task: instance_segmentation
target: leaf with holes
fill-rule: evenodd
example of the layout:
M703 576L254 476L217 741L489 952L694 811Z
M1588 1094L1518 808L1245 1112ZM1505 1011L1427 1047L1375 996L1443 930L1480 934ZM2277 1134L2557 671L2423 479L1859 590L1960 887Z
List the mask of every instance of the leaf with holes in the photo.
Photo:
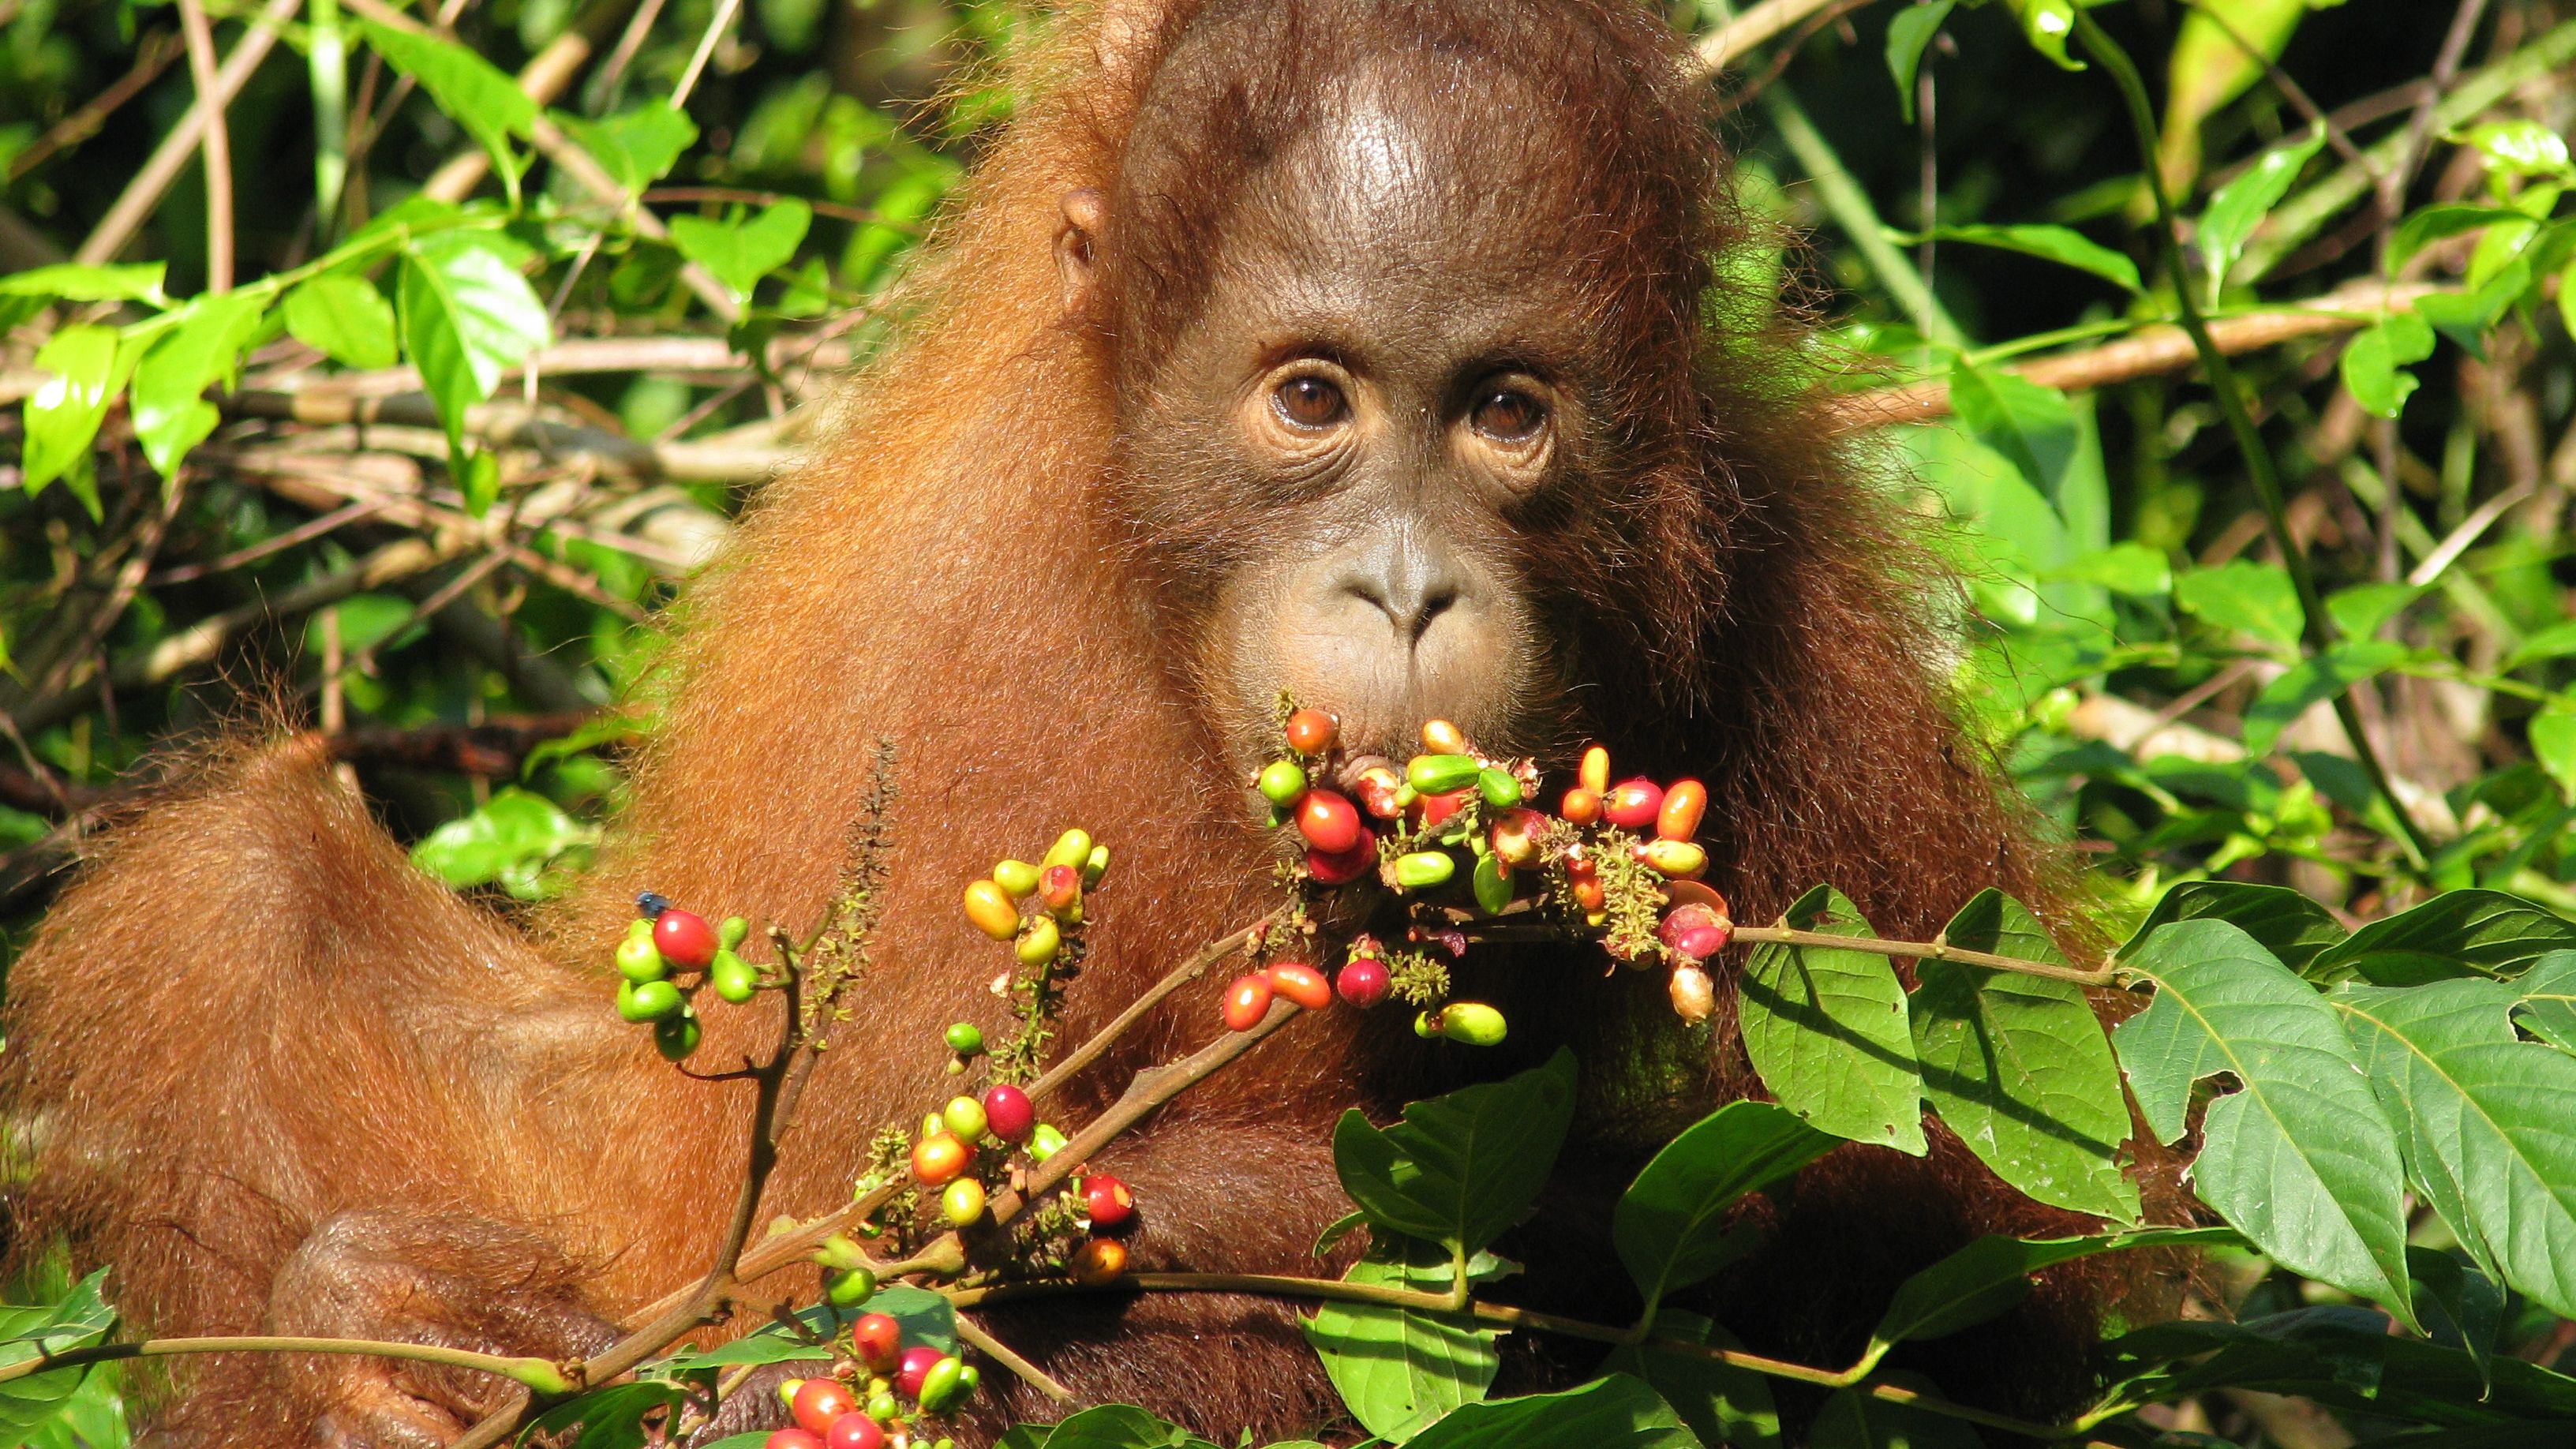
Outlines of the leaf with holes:
M1921 1089L1908 1022L1905 993L1886 957L1871 951L1765 943L1753 950L1738 989L1743 1042L1755 1068L1778 1101L1819 1130L1844 1138L1890 1146L1917 1156L1927 1152L1921 1121ZM1865 936L1874 934L1849 900L1821 885L1805 893L1783 916L1784 925L1831 934Z
M2337 1013L2315 991L2244 932L2224 921L2203 919L2163 926L2132 955L2128 964L2156 986L2150 1006L2115 1029L2115 1046L2144 1118L2161 1142L2179 1141L2195 1082L2231 1075L2237 1088L2211 1101L2202 1122L2202 1145L2190 1171L2201 1199L2282 1266L2409 1314L2404 1253L2403 1168L2396 1139L2366 1082Z
M2495 891L2462 889L2443 892L2408 911L2367 924L2311 960L2302 972L2313 980L2329 983L2355 978L2377 985L2405 985L2471 975L2510 976L2552 951L2576 947L2576 923L2529 900Z
M1925 1095L1938 1115L1989 1168L2028 1197L2069 1210L2126 1221L2137 1219L2140 1199L2115 1158L2131 1127L2110 1042L2079 984L1946 960L1921 961L1909 1014ZM1943 940L1967 950L2067 965L2045 928L2019 903L1990 888L1971 900L1944 929Z

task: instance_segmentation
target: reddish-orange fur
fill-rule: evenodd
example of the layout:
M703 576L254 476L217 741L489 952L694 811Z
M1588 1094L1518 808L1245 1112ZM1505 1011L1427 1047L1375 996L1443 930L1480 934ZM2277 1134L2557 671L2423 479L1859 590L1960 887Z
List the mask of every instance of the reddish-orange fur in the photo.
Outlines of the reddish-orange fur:
M1053 250L1064 192L1110 185L1138 93L1193 4L1170 16L1081 27L1034 68L1042 90L972 183L927 281L931 305L900 350L854 387L820 457L767 490L685 608L670 694L612 846L580 892L535 921L536 943L421 878L309 752L253 747L217 762L113 836L11 975L6 1090L39 1169L16 1203L27 1242L68 1230L81 1264L107 1263L132 1325L158 1333L421 1330L548 1354L587 1347L577 1308L613 1320L690 1278L712 1246L737 1179L751 1089L687 1081L608 1011L608 956L638 889L806 932L828 900L878 736L900 744L896 850L873 971L816 1079L761 1218L839 1204L873 1134L947 1095L942 1023L1000 1017L987 986L1006 959L957 914L959 885L1081 823L1117 856L1062 1031L1084 1037L1187 951L1267 908L1277 840L1256 826L1113 506L1112 343L1066 322ZM1738 340L1730 354L1657 358L1669 374L1629 379L1676 428L1627 508L1581 534L1625 551L1594 588L1601 685L1573 703L1626 769L1706 778L1722 887L1746 919L1768 918L1814 881L1837 883L1884 934L1925 936L1987 884L2045 904L2048 871L1940 699L1924 571L1808 396L1768 384L1774 342ZM1107 1155L1143 1205L1135 1266L1301 1271L1314 1231L1344 1210L1326 1146L1332 1117L1354 1103L1379 1114L1458 1071L1490 1073L1500 1061L1415 1042L1393 1009L1308 1018ZM1718 1311L1768 1348L1846 1354L1892 1280L1978 1231L2065 1224L2003 1190L1946 1138L1929 1164L1852 1150L1809 1172L1782 1216L1785 1247L1749 1268ZM1307 1433L1334 1412L1311 1356L1279 1307L1205 1296L1017 1310L994 1323L1089 1399L1132 1397L1218 1436ZM1656 984L1526 958L1465 973L1516 1014L1518 1056L1539 1054L1555 1020L1599 1068L1578 1152L1613 1180L1664 1132L1754 1083L1726 1032L1700 1092L1619 1096L1617 1065L1675 1031ZM325 1405L392 1399L383 1384L242 1359L201 1366L164 1430L213 1442L298 1442ZM1215 1028L1222 972L1157 1015L1046 1116L1084 1120L1138 1068L1199 1045ZM2059 1384L2088 1318L2071 1286L1941 1362L2035 1360ZM327 1267L400 1250L433 1287L395 1285L390 1324L323 1312L353 1275L306 1283L311 1234L328 1222ZM1665 193L1716 165L1681 79L1643 86L1666 110L1615 117L1678 153ZM706 1062L728 1062L772 1039L775 1000L733 1009L706 999ZM1613 0L1564 0L1571 20L1658 64L1677 53Z

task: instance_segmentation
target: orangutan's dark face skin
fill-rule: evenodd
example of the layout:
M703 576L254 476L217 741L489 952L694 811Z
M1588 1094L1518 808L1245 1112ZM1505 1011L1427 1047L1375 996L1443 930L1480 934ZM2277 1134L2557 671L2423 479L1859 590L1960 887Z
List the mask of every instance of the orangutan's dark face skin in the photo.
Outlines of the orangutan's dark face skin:
M1542 166L1517 164L1509 146L1468 157L1414 123L1420 107L1377 103L1361 84L1339 116L1273 160L1215 260L1206 297L1122 415L1129 485L1158 513L1268 519L1273 527L1208 544L1223 560L1193 611L1204 687L1234 755L1247 769L1276 753L1273 705L1281 691L1338 716L1354 765L1411 754L1421 720L1446 717L1496 755L1543 751L1563 728L1566 662L1518 566L1525 505L1579 475L1598 446L1596 337L1567 255L1575 210ZM1068 200L1067 279L1078 289L1086 272L1085 224L1101 207L1089 193Z

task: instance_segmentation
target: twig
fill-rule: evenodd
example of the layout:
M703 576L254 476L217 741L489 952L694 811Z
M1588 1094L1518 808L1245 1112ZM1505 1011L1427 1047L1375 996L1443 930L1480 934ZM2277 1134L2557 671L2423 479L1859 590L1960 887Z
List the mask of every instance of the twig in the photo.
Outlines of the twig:
M953 1321L958 1336L1057 1403L1073 1403L1074 1393L1036 1365L1013 1350L969 1319L960 1315Z
M1948 960L2016 973L2050 978L2099 987L2117 985L2118 973L2108 966L2093 970L1954 947L1941 940L1914 942L1813 932L1783 927L1737 926L1732 933L1735 941L1754 944L1771 943L1862 951L1888 956Z
M2378 194L2381 227L2390 229L2403 208L2405 195L2423 158L2441 101L2455 81L2464 56L2484 13L2486 0L2461 0L2435 61L2426 92L2410 118L2394 165L2379 177Z
M207 293L219 295L231 290L234 270L235 227L227 116L228 97L220 92L211 30L201 0L177 0L181 26L199 102L202 167L205 183L207 214Z
M1716 72L1737 56L1794 25L1812 13L1832 5L1837 0L1763 0L1694 43L1694 51L1701 65L1709 72Z
M740 0L719 0L707 27L667 102L671 110L683 110L722 34L731 24L740 7Z
M186 47L167 31L156 31L143 38L133 65L124 76L50 128L44 135L13 157L5 175L10 182L21 178L58 152L88 140L112 113L153 82Z
M149 576L144 582L156 586L187 582L237 568L315 539L381 511L386 506L383 499L361 499L259 542L203 562L175 566Z
M647 444L601 429L546 422L516 403L488 403L468 408L463 431L495 446L529 448L551 457L588 456L610 470L637 476L702 481L750 482L767 478L793 458L793 449L698 442ZM427 428L443 426L428 396L414 393L382 397L357 397L312 390L287 393L251 390L219 399L224 408L239 415L285 419L314 425L389 424Z
M488 1354L430 1344L291 1336L236 1336L159 1339L96 1346L45 1354L0 1368L0 1384L51 1370L128 1359L218 1352L285 1352L371 1356L444 1365L500 1375L522 1385L553 1392L569 1392L574 1386L558 1364L539 1358Z
M155 209L199 146L211 111L228 105L273 47L283 26L304 0L270 0L246 25L245 32L214 76L211 88L201 85L195 103L163 139L74 255L74 261L90 265L104 264L117 256Z
M586 93L594 102L593 111L603 110L662 10L666 0L645 0L629 20L607 62Z
M2309 123L2321 127L2331 147L2350 164L2376 173L2372 163L2352 139L2347 129L2321 108L2270 54L2247 38L2228 17L2223 6L2204 0L2190 0L2192 7L2217 26L2240 51L2262 69L2268 81Z

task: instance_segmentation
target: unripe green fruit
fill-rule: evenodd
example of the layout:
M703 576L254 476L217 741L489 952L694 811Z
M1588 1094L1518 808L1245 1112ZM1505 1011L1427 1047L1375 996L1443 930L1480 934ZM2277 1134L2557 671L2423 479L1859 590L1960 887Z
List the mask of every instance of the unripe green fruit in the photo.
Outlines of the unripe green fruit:
M759 988L759 976L756 968L729 949L720 949L709 965L709 984L719 998L732 1004L742 1004L752 1000Z
M1308 777L1303 768L1293 761L1283 759L1271 762L1261 770L1257 780L1257 790L1273 804L1283 808L1293 805L1308 789Z
M803 1385L804 1379L790 1378L781 1381L778 1385L778 1392L782 1401L792 1409L796 1392Z
M950 1025L945 1031L945 1040L951 1050L962 1056L971 1056L980 1052L984 1045L984 1035L975 1023L961 1021Z
M1419 851L1400 856L1395 863L1395 876L1399 886L1412 889L1433 887L1449 881L1455 874L1455 860L1444 851Z
M996 862L990 878L1013 897L1025 897L1037 889L1040 876L1039 867L1030 863L1013 858Z
M621 942L615 953L616 968L629 983L660 982L667 974L667 964L652 941L648 924L648 930L640 936L631 934Z
M876 1291L877 1281L873 1273L865 1269L849 1270L827 1270L825 1277L825 1298L834 1306L844 1308L856 1307L866 1302Z
M1479 907L1488 914L1498 914L1510 904L1513 892L1509 877L1498 860L1489 855L1477 858L1472 879L1473 892Z
M727 917L720 925L718 932L719 946L728 950L738 948L749 934L749 924L746 918L739 916Z
M1096 887L1104 876L1110 862L1110 853L1107 846L1094 844L1082 864L1085 890Z
M1427 754L1413 757L1406 765L1406 781L1417 793L1425 795L1448 793L1477 783L1481 768L1473 757L1461 754Z
M1093 849L1094 843L1089 833L1079 828L1073 828L1064 832L1038 863L1041 871L1052 865L1069 865L1079 868L1085 863Z
M657 1021L680 1010L685 1003L677 987L664 979L640 983L628 982L620 985L615 1003L619 1015L627 1021L639 1023Z
M628 923L627 939L639 939L649 941L652 936L654 922L650 918L639 918Z
M1450 1002L1439 1011L1438 1032L1447 1039L1474 1046L1491 1046L1499 1043L1506 1037L1507 1025L1502 1014L1492 1006L1474 1002Z
M901 1414L900 1403L890 1391L882 1391L870 1396L863 1411L872 1419L882 1422L890 1422Z
M952 1226L960 1228L970 1226L984 1216L986 1204L986 1192L981 1181L972 1177L960 1177L947 1185L941 1196L942 1213Z
M1025 966L1035 967L1045 965L1055 959L1062 945L1060 929L1052 917L1040 916L1033 919L1014 944L1014 956Z
M702 1040L702 1026L696 1015L683 1013L663 1019L656 1025L654 1035L657 1050L667 1061L680 1062L693 1054Z
M965 1380L966 1366L954 1355L942 1358L929 1369L922 1379L918 1400L924 1412L937 1414L946 1412L964 1400L974 1386Z
M1027 1147L1029 1154L1034 1161L1043 1163L1065 1147L1068 1142L1066 1135L1053 1124L1041 1123L1032 1130Z
M1518 805L1522 798L1521 787L1516 777L1504 770L1486 767L1477 774L1477 787L1488 804L1499 809Z
M975 1098L961 1095L950 1100L943 1109L942 1119L948 1131L961 1141L971 1143L979 1139L985 1134L988 1124L987 1114L982 1104Z
M1438 1017L1434 1012L1427 1010L1418 1012L1413 1022L1413 1028L1417 1036L1427 1039L1438 1037L1440 1031Z

